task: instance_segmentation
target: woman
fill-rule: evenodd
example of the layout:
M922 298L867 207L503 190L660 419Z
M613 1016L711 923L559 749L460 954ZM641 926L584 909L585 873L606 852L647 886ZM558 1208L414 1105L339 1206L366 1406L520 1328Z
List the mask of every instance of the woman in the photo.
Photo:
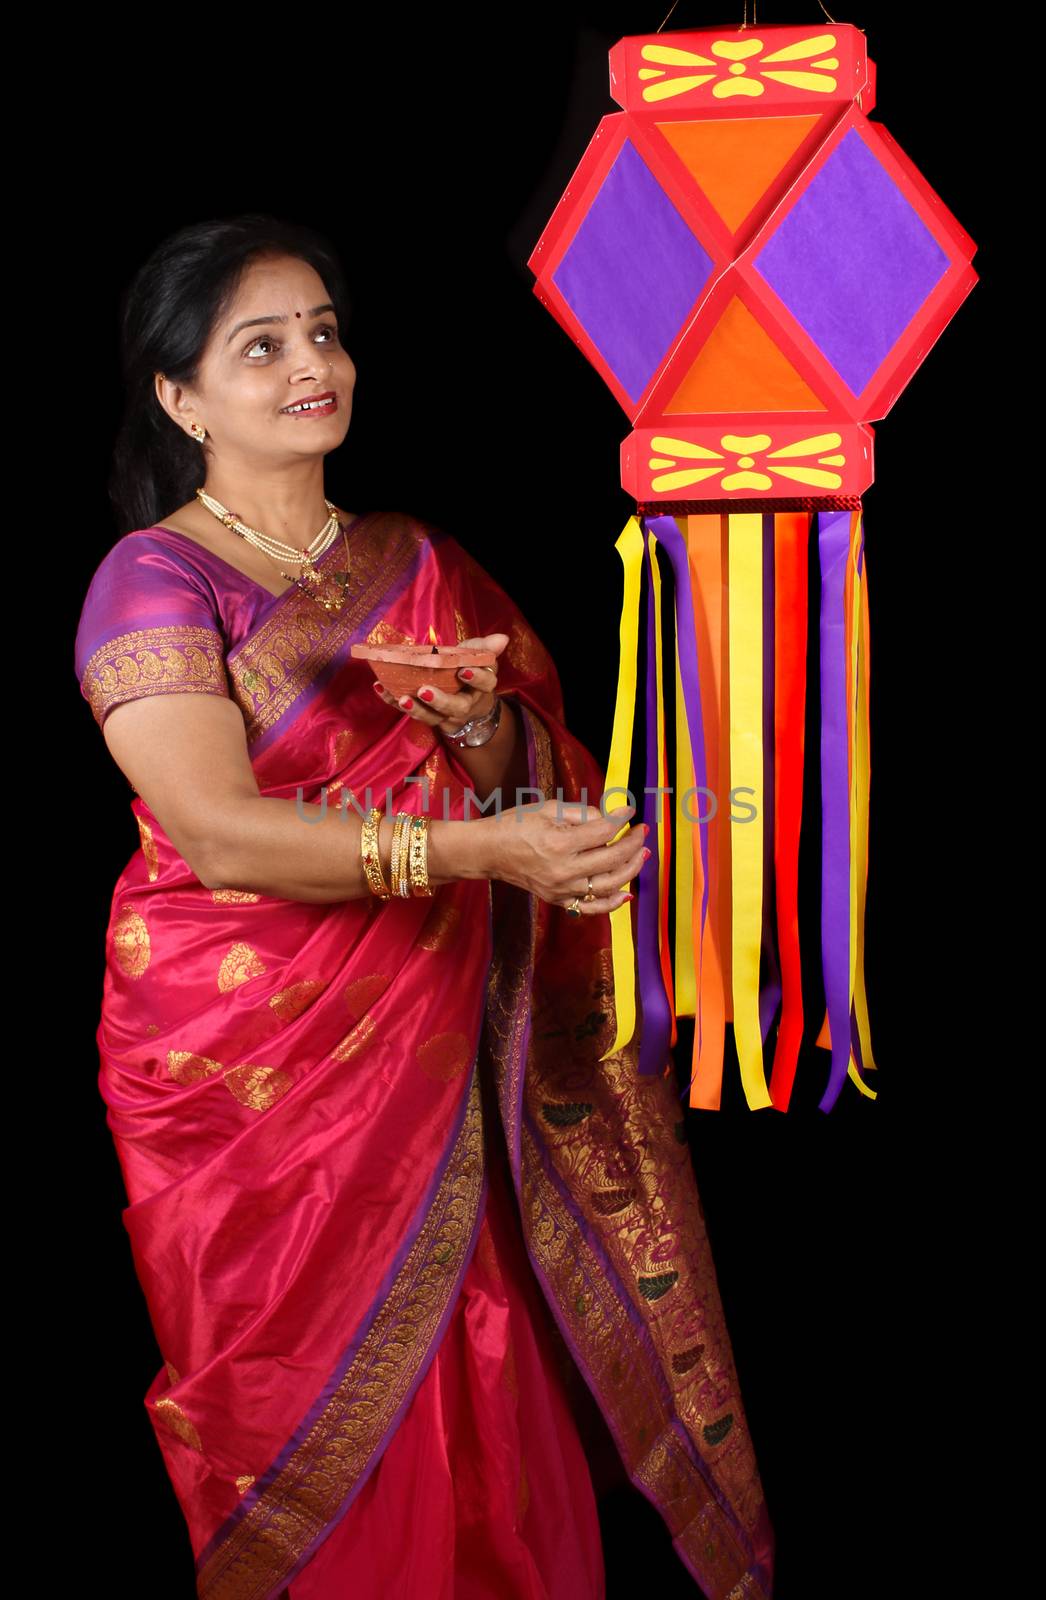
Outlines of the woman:
M123 330L128 401L111 487L125 532L96 569L76 639L76 675L112 754L131 784L141 841L114 889L100 1027L100 1084L128 1193L125 1221L163 1362L145 1400L193 1542L199 1596L232 1600L602 1596L604 1575L593 1484L581 1435L586 1403L608 1428L628 1478L661 1511L688 1572L709 1598L770 1595L773 1545L672 1079L637 1076L636 1043L601 1062L615 1036L609 917L644 860L643 830L597 808L604 774L566 727L556 666L511 599L451 536L404 513L343 514L324 497L323 461L346 436L356 371L341 338L349 309L340 267L322 237L265 215L186 227L156 250L126 294ZM397 700L350 651L353 642L440 640L487 647L496 665L463 671L460 690Z

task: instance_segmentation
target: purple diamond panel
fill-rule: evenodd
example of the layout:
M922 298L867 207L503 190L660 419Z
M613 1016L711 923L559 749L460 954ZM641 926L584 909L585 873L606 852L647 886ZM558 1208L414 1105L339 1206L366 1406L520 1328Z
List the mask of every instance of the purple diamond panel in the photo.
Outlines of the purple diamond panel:
M859 395L947 269L949 259L855 128L850 129L752 264L816 344L855 396Z
M639 399L679 331L712 270L712 261L631 143L626 141L556 271L551 278L633 403Z

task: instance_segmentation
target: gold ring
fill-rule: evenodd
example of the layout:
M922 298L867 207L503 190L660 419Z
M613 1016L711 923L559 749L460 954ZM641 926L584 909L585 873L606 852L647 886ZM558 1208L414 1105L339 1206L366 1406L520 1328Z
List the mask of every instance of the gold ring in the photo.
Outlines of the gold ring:
M573 917L578 917L581 915L580 906L580 897L576 896L572 902L566 908L567 914Z
M587 891L584 897L586 902L594 900L596 897L592 888L592 879L590 875L587 880Z

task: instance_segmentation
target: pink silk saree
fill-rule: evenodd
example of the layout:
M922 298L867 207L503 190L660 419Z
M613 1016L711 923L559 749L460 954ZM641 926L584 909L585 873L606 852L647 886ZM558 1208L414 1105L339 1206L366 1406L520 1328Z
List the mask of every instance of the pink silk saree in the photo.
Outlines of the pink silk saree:
M423 898L314 904L201 884L135 793L140 843L114 887L99 1030L100 1084L128 1195L124 1218L163 1363L144 1399L191 1537L199 1596L211 1600L353 1600L601 1597L605 1586L593 1489L571 1407L569 1373L580 1374L607 1424L629 1480L659 1509L686 1570L709 1600L764 1600L771 1595L774 1541L738 1385L674 1079L637 1076L638 1041L601 1063L616 1033L608 917L577 919L502 882L456 881ZM215 692L237 700L260 793L292 800L463 817L469 775L439 734L385 706L350 644L509 633L498 686L520 717L533 789L520 798L600 801L605 775L567 728L555 663L511 599L449 534L400 512L347 519L352 566L348 603L329 615L295 588L276 598L175 529L136 530L114 545L91 580L76 640L76 676L100 726L111 707L144 693ZM333 572L345 555L339 540L319 563Z

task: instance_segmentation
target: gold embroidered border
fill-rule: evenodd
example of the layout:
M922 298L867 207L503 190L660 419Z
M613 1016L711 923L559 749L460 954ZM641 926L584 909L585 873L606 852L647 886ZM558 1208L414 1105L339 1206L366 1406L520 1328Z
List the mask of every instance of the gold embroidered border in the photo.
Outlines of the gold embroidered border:
M109 710L123 701L155 694L198 691L230 697L223 656L224 643L219 631L199 625L174 624L134 630L103 643L91 656L84 669L82 683L93 714L100 726Z
M768 1594L751 1575L749 1555L702 1474L696 1468L671 1424L673 1419L634 1324L568 1208L564 1206L545 1169L529 1128L522 1126L522 1215L528 1240L597 1390L599 1403L619 1438L639 1444L643 1454L625 1464L633 1483L645 1485L670 1530L674 1543L690 1561L709 1600L724 1600L735 1586L747 1578L750 1587L735 1592L769 1600Z
M243 712L249 745L274 726L367 617L414 560L425 537L424 527L403 513L366 515L350 531L350 597L339 612L329 613L296 589L289 591L249 638L233 651L227 665L235 697ZM316 565L323 576L344 561L344 546L337 540ZM354 533L358 536L356 547L351 546Z
M524 1231L602 1408L614 1425L632 1482L645 1488L663 1516L681 1555L700 1576L711 1600L766 1600L751 1554L772 1542L758 1471L746 1423L682 1120L670 1083L638 1076L638 1042L603 1063L599 1059L617 1033L610 948L593 949L587 971L571 968L560 987L549 974L540 995L533 994L536 947L561 931L556 923L538 924L543 908L502 896L488 988L487 1035L509 1149L518 1153ZM544 722L524 708L534 740L533 780L551 798L556 767ZM629 1299L624 1301L545 1168L543 1153L607 1255ZM714 1455L701 1459L744 1533L726 1512L678 1433L681 1425L701 1453L701 1435ZM543 1149L517 1111L523 1094ZM524 1051L527 1014L533 1010L528 1049ZM670 1260L660 1254L669 1239L676 1245Z
M484 1168L484 1134L479 1064L474 1066L463 1123L442 1181L424 1223L382 1307L327 1407L277 1476L197 1572L197 1593L201 1600L261 1600L285 1580L322 1529L329 1524L371 1460L381 1438L413 1382L449 1300L459 1282L464 1257L476 1225Z

